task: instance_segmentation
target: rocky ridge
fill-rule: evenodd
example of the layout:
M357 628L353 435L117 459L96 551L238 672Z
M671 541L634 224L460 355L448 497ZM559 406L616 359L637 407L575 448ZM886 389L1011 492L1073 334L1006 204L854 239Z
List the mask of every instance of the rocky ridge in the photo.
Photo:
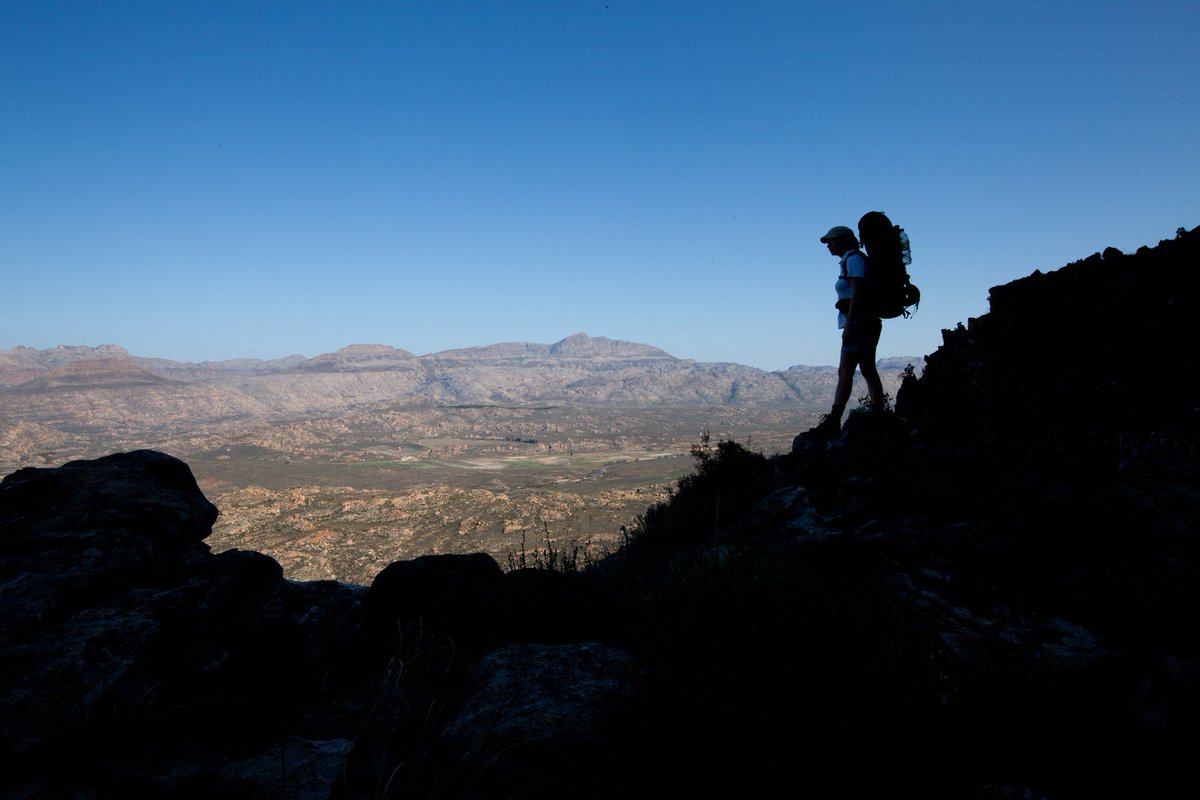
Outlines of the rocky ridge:
M367 586L286 581L271 558L242 550L213 555L203 542L216 516L183 462L148 450L13 474L0 483L0 593L9 612L0 629L0 739L10 767L0 780L0 796L11 797L610 797L771 793L783 779L796 795L1002 797L1184 796L1200 739L1200 551L1194 531L1200 505L1198 410L1185 396L1144 399L1144 375L1090 370L1089 353L1193 374L1195 354L1161 344L1187 342L1197 302L1186 290L1200 258L1200 228L1129 255L1111 251L993 289L991 312L954 331L900 391L895 414L855 413L834 439L798 436L792 453L768 458L732 442L701 442L695 468L668 501L651 507L622 550L585 572L502 568L482 553L394 561ZM1124 313L1150 293L1161 314Z
M86 405L61 389L124 390L129 404L143 414L144 425L171 424L178 419L168 410L160 421L147 406L187 406L198 424L240 419L278 419L303 415L326 415L386 404L570 404L605 407L686 406L730 404L774 407L826 404L834 368L797 366L781 372L768 372L739 364L698 362L676 358L656 347L579 333L549 345L519 342L453 350L421 356L386 345L353 345L308 359L298 356L268 361L248 359L192 364L136 357L117 346L0 349L0 415L41 422L79 411ZM899 371L890 362L882 364L885 373Z

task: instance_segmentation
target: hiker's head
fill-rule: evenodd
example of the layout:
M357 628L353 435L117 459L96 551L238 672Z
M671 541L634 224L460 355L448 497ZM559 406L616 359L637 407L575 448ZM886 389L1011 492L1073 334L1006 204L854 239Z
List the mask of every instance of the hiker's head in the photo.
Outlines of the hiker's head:
M844 226L834 226L819 240L827 245L831 253L839 256L857 247L858 243L857 237L851 228Z

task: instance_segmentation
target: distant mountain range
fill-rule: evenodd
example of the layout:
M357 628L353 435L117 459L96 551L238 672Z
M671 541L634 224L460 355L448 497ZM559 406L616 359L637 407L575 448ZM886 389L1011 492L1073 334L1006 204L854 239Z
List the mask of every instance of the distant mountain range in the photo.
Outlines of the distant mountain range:
M567 405L621 407L722 405L820 408L828 404L836 378L834 367L795 366L775 373L733 363L702 362L677 358L656 347L577 333L553 344L517 342L450 350L422 356L389 345L353 345L311 358L298 355L273 360L247 359L194 363L134 356L118 345L63 346L42 350L25 347L0 350L0 417L85 431L93 426L201 424L246 418L275 419L314 414L326 415L382 404ZM887 387L894 393L899 373L908 363L919 364L920 358L892 358L879 362Z

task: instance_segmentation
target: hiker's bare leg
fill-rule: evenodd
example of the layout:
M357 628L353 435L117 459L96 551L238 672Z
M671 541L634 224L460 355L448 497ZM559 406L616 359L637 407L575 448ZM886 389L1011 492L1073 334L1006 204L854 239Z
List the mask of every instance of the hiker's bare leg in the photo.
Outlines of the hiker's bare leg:
M858 355L854 353L848 353L842 352L840 358L838 373L838 383L835 392L833 405L837 408L844 408L848 401L852 391L854 374L859 365Z
M860 359L859 368L866 382L872 407L881 410L883 406L883 390L881 380L874 359L874 353ZM840 373L839 375L839 386L840 384Z

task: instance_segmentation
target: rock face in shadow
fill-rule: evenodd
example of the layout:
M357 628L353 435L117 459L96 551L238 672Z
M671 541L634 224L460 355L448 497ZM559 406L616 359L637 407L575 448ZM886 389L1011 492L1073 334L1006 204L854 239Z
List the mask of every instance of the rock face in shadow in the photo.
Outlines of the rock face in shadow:
M928 357L922 381L909 387L913 397L899 397L902 412L909 403L925 428L936 428L961 443L976 442L994 450L1008 439L1012 450L1037 448L1042 455L1059 450L1080 461L1095 458L1110 466L1121 449L1120 435L1183 429L1195 422L1194 386L1197 381L1197 361L1187 343L1195 339L1197 250L1194 232L1127 256L1112 248L1047 274L1039 273L990 289L990 313L944 333L944 345Z
M293 780L324 787L313 796L326 796L333 777L349 749L349 740L321 738L293 720L320 699L306 670L307 640L320 629L306 606L309 588L285 582L277 562L258 553L231 551L214 557L203 542L219 512L200 492L186 464L158 452L140 451L49 469L24 469L0 482L0 594L5 612L0 629L0 745L12 765L5 773L5 796L90 796L94 791L131 796L191 796L187 786L228 788L231 796L266 796ZM345 589L321 597L324 614L355 605L361 592ZM307 773L337 753L322 782ZM298 753L280 775L280 754L284 748ZM254 759L266 753L266 767L255 775ZM319 631L330 645L341 635L335 630Z
M253 551L213 554L204 542L218 511L202 496L186 463L146 450L11 474L0 483L0 738L0 798L288 798L754 796L772 793L784 771L795 794L885 797L898 791L938 797L1169 796L1193 768L1200 736L1200 569L1197 411L1188 391L1147 393L1150 372L1170 366L1182 382L1198 370L1189 342L1200 234L1194 231L1129 256L1114 251L992 290L992 312L947 335L921 376L905 380L894 414L852 413L840 434L769 459L730 442L696 447L696 468L669 501L651 508L621 550L583 572L504 571L486 554L440 555L393 563L368 586L286 581L275 561ZM1098 349L1130 371L1100 373L1091 354ZM409 358L409 354L361 349L356 358Z
M642 738L645 723L644 682L638 661L626 651L596 643L550 645L540 644L511 645L490 652L473 670L462 702L439 743L450 774L465 775L500 796L610 797L621 793L626 784L630 760L653 744ZM454 794L471 795L470 783L464 781L462 786L448 787Z

